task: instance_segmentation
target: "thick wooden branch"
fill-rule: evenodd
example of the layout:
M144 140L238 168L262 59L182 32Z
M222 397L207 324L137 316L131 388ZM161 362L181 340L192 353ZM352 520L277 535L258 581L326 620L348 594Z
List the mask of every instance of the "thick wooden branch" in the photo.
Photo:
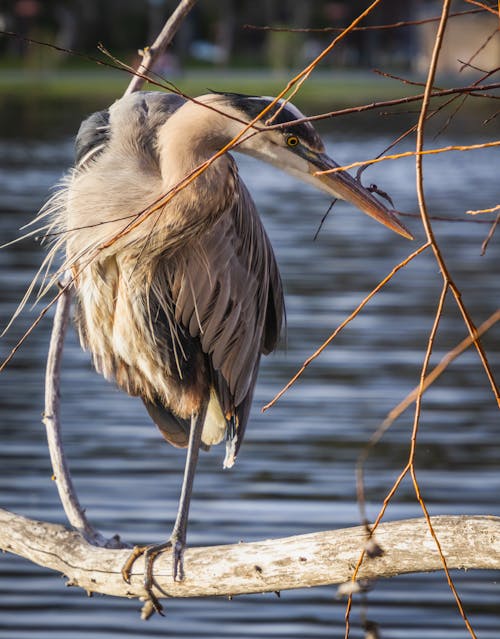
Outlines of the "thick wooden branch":
M366 533L363 526L251 543L187 549L184 562L186 577L183 582L173 582L171 575L172 562L170 552L163 552L155 562L154 571L157 582L170 597L190 597L268 592L346 582L351 578L353 568L366 542ZM32 520L0 509L0 548L62 573L68 577L70 585L79 586L87 591L123 597L145 597L142 574L143 560L135 562L130 586L123 581L120 571L130 552L126 549L110 549L89 545L79 533L58 525ZM376 540L384 552L382 556L365 561L359 573L359 580L388 577L408 573L440 570L442 564L424 519L413 519L381 524L377 530ZM450 569L500 569L500 518L485 516L438 516L431 518ZM166 596L157 590L158 597Z

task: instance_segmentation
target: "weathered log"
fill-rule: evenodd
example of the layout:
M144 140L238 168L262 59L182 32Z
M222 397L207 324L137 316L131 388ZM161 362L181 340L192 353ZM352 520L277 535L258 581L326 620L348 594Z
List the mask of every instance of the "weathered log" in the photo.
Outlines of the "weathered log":
M255 593L343 583L350 579L355 565L366 542L366 533L363 526L270 540L221 546L187 548L184 561L186 576L184 582L173 582L171 575L172 565L171 553L167 550L157 558L154 567L156 581L169 597L191 597ZM144 597L142 558L135 563L130 585L123 582L121 569L131 549L109 549L88 544L79 532L51 523L35 521L0 509L0 547L40 565L53 569L67 576L70 585L79 586L87 591L123 597ZM382 556L365 560L359 574L359 580L390 577L400 574L440 570L442 563L424 518L382 523L377 529L376 540L384 552ZM432 521L450 569L500 569L500 518L487 516L436 516ZM155 588L158 597L165 596Z

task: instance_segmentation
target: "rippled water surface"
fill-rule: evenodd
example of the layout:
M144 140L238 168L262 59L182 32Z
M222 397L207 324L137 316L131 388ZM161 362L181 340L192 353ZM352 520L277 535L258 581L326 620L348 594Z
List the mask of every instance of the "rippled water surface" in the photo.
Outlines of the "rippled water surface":
M188 530L190 545L257 540L359 524L353 468L361 448L389 410L416 385L441 286L432 254L421 255L369 304L272 410L262 414L260 410L325 338L396 264L424 240L417 221L408 221L418 239L411 244L344 204L337 204L315 243L312 238L328 204L325 196L260 163L240 157L241 171L256 201L275 249L285 283L288 321L286 346L263 361L245 444L234 470L222 472L223 448L201 455ZM0 639L153 637L304 638L343 636L344 602L335 599L335 587L244 597L233 599L173 600L167 603L167 617L140 622L137 602L97 596L90 599L80 590L66 588L60 576L8 554L0 556ZM174 517L185 454L164 444L138 401L127 397L94 373L71 331L65 353L63 383L64 438L76 487L92 522L107 535L118 533L134 543L165 540ZM466 352L425 396L417 457L418 477L431 514L500 514L499 423L495 402L475 351ZM64 523L64 518L53 482L40 415L43 409L43 377L50 321L43 321L1 378L0 506L32 517ZM3 122L0 143L1 242L13 239L35 213L72 158L72 136L81 116L61 106L63 116L29 124L25 137ZM366 615L380 625L382 637L450 639L468 637L442 573L402 577L378 583L368 596ZM484 150L469 154L446 155L425 161L425 184L431 213L441 216L461 216L466 209L488 207L498 202L498 150ZM434 223L450 269L477 325L499 306L498 239L481 258L479 250L489 227L482 224ZM385 495L406 461L412 418L411 410L393 427L371 457L367 469L369 513L375 516ZM482 639L500 636L500 590L497 573L472 571L454 576L475 630ZM30 240L0 251L1 284L0 315L5 326L42 258L42 249ZM373 167L364 179L390 192L399 210L416 211L413 160ZM389 141L384 134L348 131L340 123L326 136L329 153L340 163L367 158L381 151ZM435 348L434 363L467 334L452 298L448 299ZM402 486L387 513L387 520L421 516L409 481ZM2 352L7 352L37 313L26 311L3 341ZM493 368L499 370L498 328L484 338ZM353 610L353 637L361 637L359 601ZM443 137L438 144L464 143L464 138Z

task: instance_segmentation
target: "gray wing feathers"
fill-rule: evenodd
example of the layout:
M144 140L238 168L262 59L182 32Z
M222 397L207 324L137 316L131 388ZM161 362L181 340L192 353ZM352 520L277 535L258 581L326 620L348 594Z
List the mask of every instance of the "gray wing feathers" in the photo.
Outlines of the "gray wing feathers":
M156 152L154 146L157 130L186 100L178 95L158 92L136 92L117 101L108 109L94 113L82 122L75 140L75 164L78 169L84 168L90 159L96 159L101 152L108 146L113 136L119 134L119 139L130 144L147 148L148 154L154 157Z
M100 151L104 149L110 137L109 122L109 110L105 110L94 113L82 122L75 140L75 164L79 169L87 162L90 157L96 157Z
M210 355L214 369L220 373L229 387L235 406L239 405L254 387L260 354L273 350L279 337L283 313L283 297L280 276L271 246L251 198L242 183L238 181L238 195L232 208L223 214L211 230L192 244L189 251L184 252L178 258L183 261L175 271L184 275L176 281L175 273L171 287L176 309L176 320L188 328L192 337L199 337L204 351Z
M175 447L185 447L188 445L190 425L190 421L178 418L162 405L161 401L153 402L146 399L142 398L144 404L152 420L158 427L167 441Z

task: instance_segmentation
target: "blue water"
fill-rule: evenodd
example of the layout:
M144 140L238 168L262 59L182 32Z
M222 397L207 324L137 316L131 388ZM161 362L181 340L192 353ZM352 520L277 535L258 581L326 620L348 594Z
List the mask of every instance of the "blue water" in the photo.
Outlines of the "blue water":
M442 284L431 252L420 256L398 275L339 336L274 408L263 414L259 411L330 333L395 265L424 240L418 220L407 221L418 239L410 244L343 203L337 204L315 243L312 238L329 202L325 196L268 167L244 157L239 159L241 172L256 201L275 249L285 284L288 322L286 346L263 361L246 440L235 468L222 472L222 447L200 458L190 519L189 544L200 545L265 539L359 524L353 467L363 446L391 408L416 385ZM266 595L167 601L167 618L139 619L140 602L97 596L88 599L83 591L66 587L64 578L6 553L0 558L0 639L111 639L122 637L318 638L343 636L344 601L335 600L335 586ZM130 542L164 541L174 518L185 454L164 444L138 401L125 396L92 371L71 330L65 351L62 396L65 444L78 494L92 523L108 536L117 533ZM461 356L425 396L417 456L418 478L431 514L500 514L500 437L497 407L476 353L472 349ZM43 379L50 321L44 321L1 376L0 506L35 518L65 523L51 473L40 415L43 409ZM0 230L2 241L13 239L46 199L49 190L72 160L71 129L59 127L55 118L52 129L31 127L29 137L15 136L3 125L0 141ZM449 639L468 637L442 573L401 577L377 583L367 597L366 610L355 600L352 637L361 637L360 612L379 624L382 637ZM425 186L431 214L456 217L471 209L498 204L497 149L425 159ZM435 222L435 229L451 272L477 325L499 306L498 238L493 239L484 257L479 253L488 225ZM369 514L375 516L387 491L406 462L413 414L411 409L396 423L369 459L366 475ZM472 571L453 574L477 636L487 639L500 635L500 590L497 573ZM6 323L42 258L42 249L33 241L0 250L2 326ZM368 158L388 145L387 134L365 131L361 134L337 121L326 137L329 152L339 163ZM390 192L399 210L416 212L413 160L374 166L363 178ZM455 303L449 296L435 347L434 364L467 334ZM422 516L410 483L404 482L387 513L386 520ZM27 310L2 342L5 354L38 313ZM499 374L499 327L484 338L492 366ZM472 142L457 131L440 138L436 145ZM492 140L495 134L489 129L480 135Z

